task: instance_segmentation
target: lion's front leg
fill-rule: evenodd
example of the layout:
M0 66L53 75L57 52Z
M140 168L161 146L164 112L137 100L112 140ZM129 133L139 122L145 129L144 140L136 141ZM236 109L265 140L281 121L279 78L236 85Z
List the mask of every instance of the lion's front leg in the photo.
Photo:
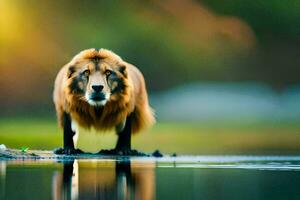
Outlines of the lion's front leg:
M79 149L76 149L75 147L77 142L78 136L78 131L77 127L74 126L74 124L72 124L72 121L70 115L66 113L64 113L64 129L63 144L63 148L58 148L54 150L54 153L57 154L67 154L67 155L83 153L84 152ZM75 146L74 144L75 142Z
M132 123L131 116L129 116L126 118L125 125L122 129L117 129L117 133L118 137L117 143L115 148L116 152L120 151L121 152L129 152L131 149L131 125Z

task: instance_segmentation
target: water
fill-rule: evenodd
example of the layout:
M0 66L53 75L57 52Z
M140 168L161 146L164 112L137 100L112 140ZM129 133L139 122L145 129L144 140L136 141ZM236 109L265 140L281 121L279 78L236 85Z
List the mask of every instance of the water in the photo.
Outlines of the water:
M137 158L117 160L113 159L80 160L60 161L46 160L38 161L0 161L0 199L31 199L136 199L241 199L245 200L260 199L300 199L300 157L296 156L196 156L190 157L165 157L160 159L146 158Z

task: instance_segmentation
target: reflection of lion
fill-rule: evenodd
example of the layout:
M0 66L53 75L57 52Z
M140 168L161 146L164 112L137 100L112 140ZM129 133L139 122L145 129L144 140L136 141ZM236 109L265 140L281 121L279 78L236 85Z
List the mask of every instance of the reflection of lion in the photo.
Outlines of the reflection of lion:
M97 130L107 130L115 128L118 135L118 141L114 152L126 154L130 154L131 144L131 133L137 132L153 124L155 121L152 110L148 103L147 93L143 76L137 68L130 64L122 60L119 56L108 50L102 49L98 50L94 49L89 49L81 52L77 55L67 64L61 69L56 78L54 92L54 101L59 122L64 129L64 149L57 150L56 153L65 153L70 154L78 152L74 149L78 135L78 125L87 128L93 127Z
M103 162L96 162L92 164L89 162L83 162L75 160L75 161L63 163L63 171L57 170L52 179L52 194L53 198L58 200L63 199L137 199L146 200L155 199L155 189L156 185L155 176L155 163L151 163L143 164L135 162L119 161Z

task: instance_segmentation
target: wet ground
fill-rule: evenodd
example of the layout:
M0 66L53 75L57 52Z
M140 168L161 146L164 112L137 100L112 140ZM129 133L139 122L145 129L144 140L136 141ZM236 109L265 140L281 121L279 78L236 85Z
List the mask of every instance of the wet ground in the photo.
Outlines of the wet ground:
M300 156L186 156L170 157L166 156L161 158L148 157L144 158L125 158L120 157L100 159L70 159L66 161L59 159L27 160L0 160L0 199L107 199L241 199L245 200L260 199L300 199Z

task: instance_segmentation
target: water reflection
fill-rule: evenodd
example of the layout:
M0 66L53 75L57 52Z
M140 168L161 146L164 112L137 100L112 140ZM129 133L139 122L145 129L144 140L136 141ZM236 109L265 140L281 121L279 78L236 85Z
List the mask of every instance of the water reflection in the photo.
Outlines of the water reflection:
M95 160L78 160L60 163L49 161L0 161L0 199L11 200L72 199L187 199L229 199L233 200L272 199L300 199L300 157L283 156L279 157L215 156L179 157L174 161L166 159L154 160L136 159L119 161L99 159Z
M4 199L5 195L5 187L6 171L6 162L2 161L0 161L0 199Z
M146 168L130 162L130 160L111 162L100 163L98 162L93 163L79 162L75 159L74 161L64 162L62 171L58 170L54 173L52 181L52 195L54 200L69 199L143 199L153 199L154 197L155 184L154 169L153 165L149 166Z
M79 175L78 170L78 162L76 161L69 161L63 163L63 171L56 171L53 176L52 185L52 191L53 199L57 200L64 199L78 199L78 191L79 187L78 178Z

